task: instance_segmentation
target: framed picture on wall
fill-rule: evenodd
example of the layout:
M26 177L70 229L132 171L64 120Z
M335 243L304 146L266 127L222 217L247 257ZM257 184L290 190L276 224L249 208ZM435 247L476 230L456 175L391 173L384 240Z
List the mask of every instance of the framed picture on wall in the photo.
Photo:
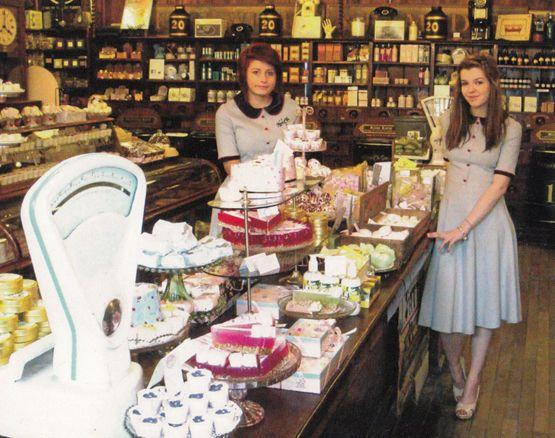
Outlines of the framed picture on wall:
M376 20L374 27L374 40L404 40L405 36L405 20Z
M500 39L512 41L528 41L530 38L532 19L532 14L508 14L498 16L495 39Z
M148 30L150 21L153 3L153 0L125 0L120 29L141 30Z

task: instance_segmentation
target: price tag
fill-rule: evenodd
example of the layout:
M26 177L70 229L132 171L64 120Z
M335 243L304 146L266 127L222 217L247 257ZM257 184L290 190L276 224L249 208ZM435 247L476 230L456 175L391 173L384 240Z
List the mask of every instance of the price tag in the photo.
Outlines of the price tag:
M264 219L275 216L279 214L279 210L277 206L273 206L273 207L262 208L257 210L259 218Z

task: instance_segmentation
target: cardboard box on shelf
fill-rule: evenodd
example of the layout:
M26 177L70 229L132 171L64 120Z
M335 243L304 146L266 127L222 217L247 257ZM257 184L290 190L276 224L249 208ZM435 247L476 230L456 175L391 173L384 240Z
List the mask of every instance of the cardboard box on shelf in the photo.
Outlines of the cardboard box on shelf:
M345 351L344 346L349 341L349 337L343 336L342 342L331 349L325 352L321 358L311 358L303 357L298 370L290 377L274 385L269 386L272 388L318 394L322 392L343 361L345 356Z

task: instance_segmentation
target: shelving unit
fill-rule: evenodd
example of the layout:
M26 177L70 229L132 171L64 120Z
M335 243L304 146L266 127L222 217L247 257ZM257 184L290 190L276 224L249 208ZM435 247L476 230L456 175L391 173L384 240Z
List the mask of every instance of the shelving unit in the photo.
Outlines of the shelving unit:
M281 54L283 61L283 88L294 97L304 98L304 102L316 107L337 105L341 101L340 107L368 107L372 115L421 114L417 100L434 94L434 84L443 73L443 82L455 71L457 65L452 62L440 62L442 52L462 48L471 54L486 50L494 56L505 47L531 51L552 49L549 44L517 43L498 41L373 41L359 38L326 40L322 39L313 39L305 41L284 37L280 38L253 38L253 41L264 41L269 43ZM218 103L214 97L220 89L225 93L238 90L237 81L218 78L207 79L207 70L209 64L212 71L220 71L223 66L235 72L238 52L242 45L229 38L172 38L168 36L132 36L104 35L95 37L92 46L93 51L92 64L93 75L101 67L110 64L141 64L143 77L139 80L105 79L94 80L94 92L102 94L106 89L122 85L128 87L131 94L138 96L139 102L128 99L129 105L144 104L162 106L168 105L167 100L150 102L150 96L157 94L160 86L190 87L194 92L196 105L203 103L211 104ZM192 77L185 79L149 79L149 61L154 57L156 46L184 47L190 58L165 60L165 65L189 64L188 70L193 69ZM96 54L105 46L122 47L124 43L129 43L134 47L140 43L144 52L141 60L98 60ZM327 80L327 73L322 82L314 80L315 75L328 67L338 71L346 69L353 79L348 83ZM400 62L400 47L422 46L427 55L425 61L409 62ZM318 46L332 44L340 46L339 54L333 59L320 59ZM383 47L398 47L398 62L380 59L375 53ZM360 103L348 105L348 99L342 97L348 92L348 87L357 87L361 95ZM349 50L368 46L368 58L347 60ZM389 84L373 82L376 70L387 71L391 79ZM412 95L414 104L409 108L397 107L401 95ZM526 66L500 65L502 72L529 72ZM535 72L550 75L555 71L555 66L531 66ZM550 100L553 92L529 90L534 93L542 96L541 102ZM361 81L355 79L354 68L365 69L366 79ZM424 84L418 73L429 69L429 82ZM394 78L405 78L409 80L408 84L393 84ZM396 107L385 105L391 97ZM372 106L372 98L381 99ZM202 75L203 65L205 69L205 79Z
M84 103L88 97L90 86L89 66L90 62L89 42L90 38L89 28L82 27L78 28L54 28L38 30L26 29L26 42L27 62L29 66L36 65L41 66L51 71L59 83L61 96L71 103Z

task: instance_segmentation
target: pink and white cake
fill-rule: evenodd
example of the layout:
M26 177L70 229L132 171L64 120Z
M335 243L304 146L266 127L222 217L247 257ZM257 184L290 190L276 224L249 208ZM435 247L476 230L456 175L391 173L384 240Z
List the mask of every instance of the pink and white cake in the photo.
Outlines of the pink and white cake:
M285 179L284 170L281 165L274 165L273 160L273 154L262 155L255 159L250 161L235 164L231 166L230 178L232 183L237 186L250 192L281 192L284 188Z
M250 230L258 232L269 232L276 228L282 222L283 218L281 212L275 215L268 217L261 217L257 211L250 211L248 214L248 225ZM218 213L218 219L221 226L237 232L244 231L244 217L242 211L232 210L227 211L223 210Z
M259 324L220 324L211 327L212 343L217 348L233 352L267 354L271 352L276 340L276 327L274 326Z
M249 243L251 251L258 252L280 252L303 248L311 244L313 240L312 228L310 224L289 219L282 222L270 232L249 232ZM223 239L231 243L232 246L239 249L244 249L245 236L243 232L234 231L228 228L223 228L222 233Z

